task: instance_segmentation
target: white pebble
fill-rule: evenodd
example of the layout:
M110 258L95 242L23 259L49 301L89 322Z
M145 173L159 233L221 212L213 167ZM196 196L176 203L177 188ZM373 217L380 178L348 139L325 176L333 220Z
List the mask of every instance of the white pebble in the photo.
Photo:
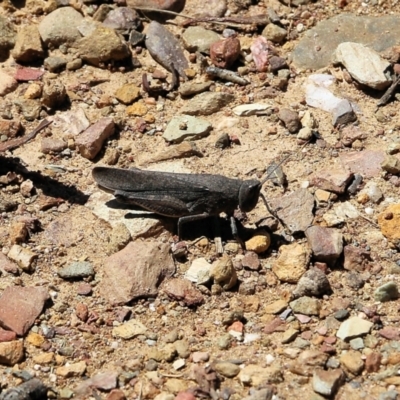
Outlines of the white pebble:
M267 365L271 365L275 359L275 357L271 354L267 354L266 357L266 363Z
M374 209L370 207L366 207L365 209L365 213L368 215L373 215L374 213Z
M302 32L304 31L304 25L301 23L299 23L296 27L297 32L301 33Z
M309 181L304 181L302 182L301 183L301 188L305 189L309 187L310 183Z

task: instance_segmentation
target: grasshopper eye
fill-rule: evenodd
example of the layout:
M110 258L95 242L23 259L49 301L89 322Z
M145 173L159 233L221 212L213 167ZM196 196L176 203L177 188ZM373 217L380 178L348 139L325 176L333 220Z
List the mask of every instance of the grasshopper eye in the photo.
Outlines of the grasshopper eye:
M248 212L252 210L256 205L258 201L260 192L262 186L260 181L254 180L250 180L248 181L244 181L240 188L239 193L239 205L240 209L244 212Z

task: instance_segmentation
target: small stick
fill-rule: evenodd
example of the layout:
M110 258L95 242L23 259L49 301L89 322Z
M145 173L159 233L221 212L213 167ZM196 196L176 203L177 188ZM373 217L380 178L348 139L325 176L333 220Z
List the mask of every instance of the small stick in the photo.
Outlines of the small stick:
M380 99L377 104L377 108L378 107L385 105L389 102L397 88L400 82L400 75L399 78L398 76L389 87L384 94Z
M0 144L0 152L5 152L5 151L14 149L29 141L35 137L39 132L52 123L52 121L45 119L30 133L20 138L14 139L11 140L6 142L7 143Z

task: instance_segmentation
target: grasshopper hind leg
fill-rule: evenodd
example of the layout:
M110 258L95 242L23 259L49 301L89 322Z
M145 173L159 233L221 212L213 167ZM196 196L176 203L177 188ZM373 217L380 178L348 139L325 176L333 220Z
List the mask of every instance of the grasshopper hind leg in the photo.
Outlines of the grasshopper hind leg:
M182 226L184 224L188 222L192 222L198 220L204 219L210 217L210 214L205 212L200 214L184 216L179 218L178 221L178 235L179 239L181 238Z

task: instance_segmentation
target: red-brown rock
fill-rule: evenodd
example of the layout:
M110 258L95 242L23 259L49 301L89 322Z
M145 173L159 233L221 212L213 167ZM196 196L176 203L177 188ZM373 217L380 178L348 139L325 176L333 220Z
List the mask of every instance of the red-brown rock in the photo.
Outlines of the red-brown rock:
M102 147L105 140L110 137L114 133L115 129L115 125L112 118L102 118L79 135L75 142L79 150L80 154L84 157L88 159L92 159L98 154Z
M46 289L42 287L22 287L16 286L14 287L9 287L4 290L0 299L0 325L6 328L14 331L17 335L22 336L28 331L42 311L45 301L50 298Z
M240 53L240 41L235 37L229 37L229 38L217 41L211 44L210 49L210 55L212 63L216 66L222 68L229 68L235 62L238 57Z
M182 279L176 278L178 279L173 279L167 282L164 288L164 290L170 298L180 301L184 302L188 306L193 306L201 304L204 302L204 298L200 291L194 287L192 283L188 280Z
M381 364L382 356L381 354L376 352L371 352L373 353L368 354L365 361L365 364L367 372L377 372L379 369Z
M7 342L11 341L16 340L17 337L15 332L2 329L0 329L0 342Z
M136 241L130 243L122 250L112 255L105 261L104 274L105 275L100 286L100 292L105 297L113 304L121 304L126 303L138 297L148 297L157 295L158 291L158 286L165 277L170 277L175 271L175 267L170 252L170 246L167 244L161 244L154 242L148 242Z
M44 70L39 70L30 68L20 67L22 68L18 68L14 77L17 81L23 81L21 82L28 81L33 81L38 80L43 76L45 72Z
M123 391L119 389L113 389L108 395L106 399L107 400L126 400L126 397Z

